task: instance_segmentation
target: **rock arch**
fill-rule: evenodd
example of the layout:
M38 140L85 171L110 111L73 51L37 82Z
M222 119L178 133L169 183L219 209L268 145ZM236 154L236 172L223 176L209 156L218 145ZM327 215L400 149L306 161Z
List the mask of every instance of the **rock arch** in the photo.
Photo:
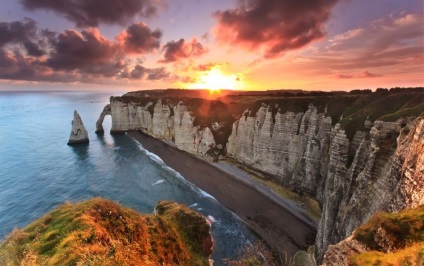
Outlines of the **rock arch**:
M105 116L107 115L111 115L111 105L109 104L107 104L104 108L99 117L96 123L96 129L95 133L100 134L104 133L103 124L102 126Z

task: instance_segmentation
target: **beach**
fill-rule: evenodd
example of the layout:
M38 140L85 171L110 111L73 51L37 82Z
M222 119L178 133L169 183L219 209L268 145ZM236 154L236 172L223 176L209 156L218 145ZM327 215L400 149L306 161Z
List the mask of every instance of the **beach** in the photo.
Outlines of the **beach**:
M178 149L166 143L137 131L131 131L126 133L141 144L144 148L160 157L164 163L178 172L188 181L214 197L220 204L233 212L239 217L274 250L280 252L285 251L290 258L294 253L300 249L305 249L314 244L316 232L316 225L300 212L268 191L259 189L254 183L246 182L246 178L236 171L231 171L221 166L216 166L189 153Z

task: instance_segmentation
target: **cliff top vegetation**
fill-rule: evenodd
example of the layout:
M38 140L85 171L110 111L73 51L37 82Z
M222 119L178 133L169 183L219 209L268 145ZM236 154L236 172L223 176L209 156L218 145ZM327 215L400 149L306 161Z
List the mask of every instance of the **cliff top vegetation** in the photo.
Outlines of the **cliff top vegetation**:
M411 209L406 209L398 213L392 213L380 212L374 215L368 222L356 229L353 237L364 244L369 248L368 252L356 255L349 258L349 265L424 265L424 205Z
M191 90L178 90L174 89L132 92L120 97L115 97L117 101L137 103L144 106L149 102L156 103L160 98L174 107L179 101L183 101L196 118L195 124L205 128L214 122L223 122L227 127L220 143L224 144L231 131L231 124L242 116L244 110L249 109L251 116L255 116L260 107L264 104L268 105L272 110L273 114L289 112L305 112L312 103L320 113L324 112L331 117L333 124L340 123L349 139L352 139L358 130L364 130L364 123L367 119L372 122L379 120L390 122L406 117L415 117L424 114L424 88L395 88L389 89L379 88L374 92L368 89L364 90L353 90L349 92L328 92L316 91L312 92L302 91L268 91L260 92L226 91L219 97L213 100L202 96L203 91ZM152 105L149 110L153 113Z
M210 228L204 217L182 205L166 201L159 202L155 210L155 214L142 215L131 209L123 207L111 201L99 198L96 198L76 204L67 203L59 207L23 229L15 229L0 246L0 265L7 265L208 265L208 259L212 252L213 243L209 230Z

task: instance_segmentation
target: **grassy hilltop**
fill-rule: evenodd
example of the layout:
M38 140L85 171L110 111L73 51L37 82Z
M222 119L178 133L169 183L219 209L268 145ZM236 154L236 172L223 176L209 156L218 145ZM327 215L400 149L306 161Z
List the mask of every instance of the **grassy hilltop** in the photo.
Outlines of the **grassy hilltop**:
M380 212L375 215L365 224L355 230L354 238L367 246L367 252L353 256L349 258L349 265L424 265L424 205L413 209L406 209L398 213L390 213Z
M208 259L212 252L213 241L209 231L210 228L204 217L182 205L166 201L159 202L155 210L155 214L141 215L133 210L120 206L114 202L99 198L95 198L78 204L64 204L28 226L22 230L16 229L0 246L0 265L209 265Z

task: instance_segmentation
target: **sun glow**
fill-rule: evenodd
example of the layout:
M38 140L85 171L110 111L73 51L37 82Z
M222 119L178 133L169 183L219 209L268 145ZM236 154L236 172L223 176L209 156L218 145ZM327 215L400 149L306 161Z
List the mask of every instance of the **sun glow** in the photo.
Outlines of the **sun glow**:
M219 91L223 89L227 89L232 90L241 89L242 82L238 76L234 74L229 75L225 74L220 70L216 68L214 68L198 77L198 82L191 84L191 88L208 89L212 95L214 93L219 93Z

